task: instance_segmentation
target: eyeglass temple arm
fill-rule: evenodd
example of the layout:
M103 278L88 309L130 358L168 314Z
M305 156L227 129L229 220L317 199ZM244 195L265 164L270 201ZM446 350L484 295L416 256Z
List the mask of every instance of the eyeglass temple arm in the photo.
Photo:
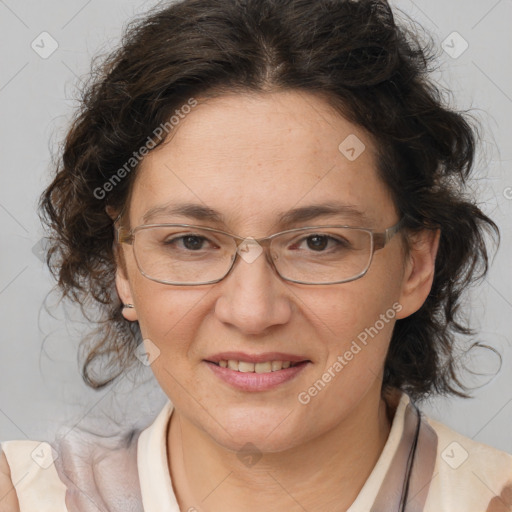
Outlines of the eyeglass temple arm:
M122 227L115 227L115 239L116 243L120 244L123 243L131 244L133 241L133 236L129 231Z
M385 232L381 233L374 233L373 237L374 239L374 250L378 250L383 248L391 239L403 226L405 217L402 217L398 223L385 230Z

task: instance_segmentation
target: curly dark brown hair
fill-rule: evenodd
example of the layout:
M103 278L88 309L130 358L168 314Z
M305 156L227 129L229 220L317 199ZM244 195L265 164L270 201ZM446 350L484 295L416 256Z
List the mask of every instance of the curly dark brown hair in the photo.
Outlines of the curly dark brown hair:
M425 42L409 24L397 24L388 3L375 0L186 0L156 9L128 25L121 46L94 69L81 97L81 104L67 136L53 180L40 199L40 217L52 234L47 260L63 296L98 312L96 328L83 341L82 375L89 387L100 388L110 383L135 362L134 349L141 340L139 325L124 320L114 282L116 266L113 223L105 208L120 212L127 203L138 165L126 172L126 164L162 123L166 123L181 105L193 98L233 92L294 90L320 94L344 117L373 134L379 152L378 173L389 189L399 213L406 216L406 232L441 227L441 237L431 292L419 311L396 322L385 364L383 388L398 387L418 400L432 393L468 396L459 376L455 343L459 335L471 335L475 332L460 317L461 294L488 272L487 233L499 244L499 228L478 207L465 188L472 172L477 130L468 115L447 107L443 90L431 80L432 63L437 58L430 39ZM115 186L104 187L115 178Z

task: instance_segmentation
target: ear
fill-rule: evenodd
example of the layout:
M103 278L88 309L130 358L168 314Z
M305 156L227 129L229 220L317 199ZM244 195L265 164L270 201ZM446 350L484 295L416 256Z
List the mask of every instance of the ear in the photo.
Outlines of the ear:
M432 230L425 229L410 236L409 242L410 248L406 260L399 303L403 306L396 319L404 318L412 314L421 308L428 296L431 290L435 271L435 262L440 240L440 229Z
M115 221L118 215L118 213L111 205L107 205L105 208L105 210L108 216L114 221Z
M134 304L125 261L123 250L119 244L115 243L113 251L116 264L116 273L115 282L118 295L123 304ZM125 319L129 321L136 321L137 317L136 308L123 308L122 313ZM114 222L120 213L110 205L104 207L107 214Z
M117 293L123 304L131 304L135 305L126 267L126 263L121 248L117 245L114 252L116 260L116 274L115 281ZM134 321L138 320L136 309L135 307L133 308L123 308L122 313L125 319L129 321Z

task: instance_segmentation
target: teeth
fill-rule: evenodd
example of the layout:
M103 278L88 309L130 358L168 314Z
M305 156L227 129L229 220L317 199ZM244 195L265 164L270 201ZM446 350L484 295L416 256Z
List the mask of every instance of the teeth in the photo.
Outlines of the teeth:
M257 363L253 366L255 366L255 372L258 373L268 373L272 371L272 362L260 362L262 363Z
M219 366L244 373L268 373L288 368L294 364L289 361L270 361L255 363L233 360L220 360L218 363Z
M234 360L233 362L238 365L238 371L246 373L247 372L254 372L255 366L255 364L253 363L241 361L240 360L237 364ZM231 361L228 362L231 363Z
M280 361L272 361L271 366L271 371L276 371L281 369L282 367L282 362Z

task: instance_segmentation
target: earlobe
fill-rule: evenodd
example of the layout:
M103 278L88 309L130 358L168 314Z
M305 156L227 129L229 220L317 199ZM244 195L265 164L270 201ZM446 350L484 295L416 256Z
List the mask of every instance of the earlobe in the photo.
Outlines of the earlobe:
M440 237L440 229L430 230L425 229L411 237L409 254L408 254L403 277L401 294L399 302L403 307L396 319L404 318L419 310L427 298L431 290L435 272L435 263L439 245Z

